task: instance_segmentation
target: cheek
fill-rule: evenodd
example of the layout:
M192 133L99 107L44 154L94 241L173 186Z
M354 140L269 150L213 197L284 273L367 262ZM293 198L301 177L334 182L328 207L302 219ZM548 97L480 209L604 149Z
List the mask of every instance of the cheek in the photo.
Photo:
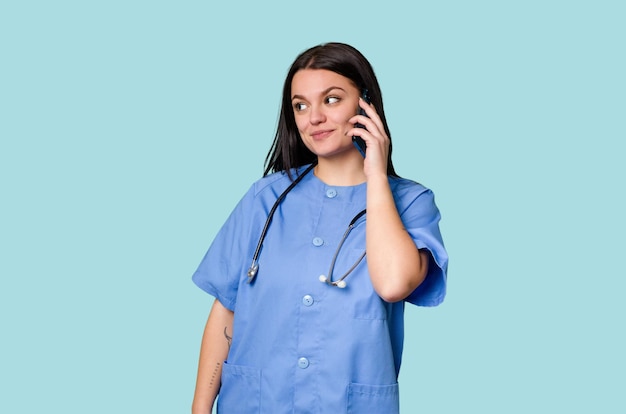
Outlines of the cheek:
M355 109L352 109L351 105L345 105L340 113L337 114L341 119L343 123L348 123L349 119L356 115L359 112Z
M300 115L300 117L296 116L295 119L296 126L299 132L301 132L306 129L307 123Z
M351 129L354 126L348 122L355 114L349 111L342 111L341 113L337 113L335 117L334 122L339 125L342 125L345 130Z

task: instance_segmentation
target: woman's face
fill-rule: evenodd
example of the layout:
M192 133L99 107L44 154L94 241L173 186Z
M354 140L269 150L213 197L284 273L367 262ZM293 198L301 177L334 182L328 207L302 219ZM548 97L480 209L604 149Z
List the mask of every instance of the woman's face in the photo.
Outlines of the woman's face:
M356 114L358 108L359 90L349 79L332 71L321 69L304 69L297 72L292 79L291 90L292 106L297 127L299 131L301 138L308 149L320 158L329 158L347 154L354 155L357 151L352 143L352 138L345 133L355 126L347 121Z

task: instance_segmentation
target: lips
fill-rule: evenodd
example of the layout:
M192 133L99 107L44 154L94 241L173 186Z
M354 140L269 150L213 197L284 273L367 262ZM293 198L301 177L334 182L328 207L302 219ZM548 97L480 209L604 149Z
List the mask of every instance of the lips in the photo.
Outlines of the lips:
M329 129L324 129L326 130L321 130L315 131L310 134L313 139L316 140L320 140L326 138L331 135L334 131L335 130Z

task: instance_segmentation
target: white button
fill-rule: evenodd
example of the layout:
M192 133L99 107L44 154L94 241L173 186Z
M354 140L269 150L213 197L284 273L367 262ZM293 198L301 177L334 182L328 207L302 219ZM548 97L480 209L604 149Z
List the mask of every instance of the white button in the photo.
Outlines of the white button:
M309 365L309 362L307 358L301 357L303 358L299 358L298 363L298 367L302 369L306 369Z
M308 307L312 305L314 302L313 297L310 295L305 295L302 299L302 303L306 306Z
M337 196L337 192L336 190L331 188L326 191L326 196L329 198L333 198Z
M323 245L324 242L322 238L318 237L314 237L312 243L313 241L313 245L318 246L318 247L322 245Z

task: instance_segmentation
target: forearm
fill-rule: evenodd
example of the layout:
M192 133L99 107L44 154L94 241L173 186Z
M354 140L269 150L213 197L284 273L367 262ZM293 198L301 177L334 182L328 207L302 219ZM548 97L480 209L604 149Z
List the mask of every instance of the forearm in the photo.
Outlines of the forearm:
M404 227L398 212L392 195L387 176L382 174L374 177L368 177L367 200L366 245L368 268L374 289L385 301L394 302L404 299L424 280L428 267L428 254L418 250L413 240Z
M192 414L210 414L215 400L220 388L220 384L222 365L227 357L230 344L230 337L232 337L232 330L234 313L225 308L216 298L206 324L202 340L198 368L198 372L192 408Z

